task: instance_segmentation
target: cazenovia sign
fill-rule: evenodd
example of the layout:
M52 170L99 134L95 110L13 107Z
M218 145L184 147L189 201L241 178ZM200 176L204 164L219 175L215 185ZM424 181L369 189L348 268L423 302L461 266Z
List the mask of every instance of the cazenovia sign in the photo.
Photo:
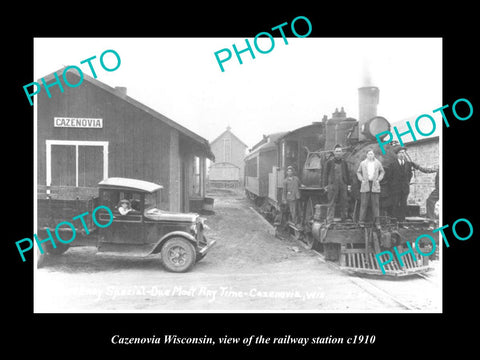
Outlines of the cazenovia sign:
M71 128L71 127L76 128L103 128L103 119L99 118L81 118L59 117L54 117L54 127Z

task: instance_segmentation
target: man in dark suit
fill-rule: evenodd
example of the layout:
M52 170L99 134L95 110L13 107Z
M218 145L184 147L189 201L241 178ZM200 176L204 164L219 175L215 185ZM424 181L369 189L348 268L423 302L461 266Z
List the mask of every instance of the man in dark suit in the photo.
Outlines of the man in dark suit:
M410 183L412 176L412 163L407 160L404 147L398 147L393 150L397 153L397 160L392 163L389 178L390 195L392 196L392 215L400 221L405 221L407 205L407 201L410 189Z
M388 186L392 200L391 216L395 217L400 221L405 221L407 206L407 201L410 189L410 183L413 173L413 168L424 173L429 173L438 172L438 168L426 168L419 165L414 162L407 160L406 148L402 147L398 147L393 150L397 153L397 161L392 162L390 173L388 177ZM438 189L438 175L436 179Z
M327 222L332 222L334 218L335 207L338 203L341 221L346 221L348 214L348 202L347 191L350 184L350 178L347 164L343 157L343 150L340 145L336 145L334 149L334 157L330 159L326 162L324 177L324 186L327 190L329 204L327 214Z

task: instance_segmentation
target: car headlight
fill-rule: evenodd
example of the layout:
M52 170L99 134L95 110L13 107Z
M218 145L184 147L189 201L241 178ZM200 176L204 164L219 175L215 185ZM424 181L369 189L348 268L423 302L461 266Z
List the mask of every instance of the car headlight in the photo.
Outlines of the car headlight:
M207 230L211 228L206 224L206 218L204 218L200 217L199 219L202 226L203 231L204 230Z
M197 235L197 228L196 224L192 224L190 228L190 233L195 236Z

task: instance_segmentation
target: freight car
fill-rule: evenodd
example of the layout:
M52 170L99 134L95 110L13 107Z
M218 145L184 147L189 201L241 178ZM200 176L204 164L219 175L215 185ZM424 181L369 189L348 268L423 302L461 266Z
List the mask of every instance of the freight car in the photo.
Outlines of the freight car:
M393 148L398 144L392 143L385 147L386 153L382 154L374 135L390 129L390 125L386 118L377 115L377 107L379 91L377 87L364 87L359 89L359 120L347 117L344 109L336 109L331 118L324 116L321 122L315 122L275 137L274 143L266 141L251 152L246 159L246 191L267 218L273 221L279 231L286 230L294 237L305 242L307 247L323 251L327 260L338 261L341 267L350 271L366 273L382 274L375 259L375 254L395 246L400 252L407 241L414 241L418 236L427 233L432 224L428 220L418 216L407 217L405 221L400 221L391 216L392 194L389 182L391 165L397 158ZM386 176L381 183L379 227L374 227L371 213L366 225L357 223L360 204L360 185L356 175L359 164L366 156L367 150L373 150L385 169ZM348 193L348 220L342 221L336 216L334 222L327 222L326 215L329 204L325 184L325 164L333 155L333 149L336 144L341 144L351 180L351 186ZM288 220L288 210L282 206L283 182L285 171L291 165L301 180L299 218L296 224ZM400 276L429 270L428 258L416 252L414 258L411 253L405 255L403 265L396 262L385 272L390 275Z

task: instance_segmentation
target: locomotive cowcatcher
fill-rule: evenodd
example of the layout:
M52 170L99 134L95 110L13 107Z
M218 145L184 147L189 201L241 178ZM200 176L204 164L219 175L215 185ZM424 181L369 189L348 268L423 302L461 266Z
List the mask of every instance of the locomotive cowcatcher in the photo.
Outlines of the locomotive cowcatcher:
M272 162L272 145L268 138L246 157L246 191L248 196L254 200L261 210L275 225L279 234L286 231L296 238L303 241L307 248L313 248L323 252L326 260L338 262L341 268L353 272L371 274L382 274L374 255L386 250L391 250L395 245L399 253L407 251L406 242L414 243L418 236L431 232L436 222L419 216L417 207L408 206L407 217L401 221L392 216L392 163L398 159L394 149L399 145L394 142L385 146L386 153L382 154L375 135L390 129L390 124L386 118L376 115L379 91L377 87L370 86L359 88L359 120L347 117L343 109L335 111L329 120L325 115L321 122L315 122L272 138L275 144L276 157ZM332 156L335 145L341 145L351 180L348 193L348 218L342 221L337 207L334 221L327 221L327 211L329 204L325 176L325 165ZM359 224L360 194L360 184L356 175L360 162L366 158L366 152L373 150L376 158L381 162L385 171L384 179L380 183L381 187L380 200L380 216L374 220L371 213L367 213L367 221L363 224ZM423 256L414 249L414 256L410 253L402 256L403 265L396 259L384 267L387 275L400 276L429 271L429 256ZM294 167L301 183L298 215L296 221L291 220L287 207L283 205L283 181L288 166ZM429 254L432 244L420 242L420 251L424 254ZM439 235L432 234L437 244ZM271 152L261 151L267 147Z

